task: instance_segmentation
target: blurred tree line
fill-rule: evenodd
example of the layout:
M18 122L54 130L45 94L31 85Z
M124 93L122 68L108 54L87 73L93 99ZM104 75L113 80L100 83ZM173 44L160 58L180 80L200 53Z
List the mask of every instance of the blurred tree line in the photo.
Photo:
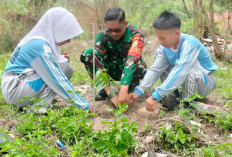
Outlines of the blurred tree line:
M170 10L178 14L182 21L181 31L184 33L189 33L194 35L198 38L201 39L210 35L212 38L216 57L223 58L223 52L217 43L216 39L216 35L220 33L224 37L226 41L231 37L231 26L229 21L231 17L232 1L230 0L0 0L0 53L14 49L16 45L23 36L27 34L45 12L50 8L54 6L62 6L69 9L76 17L85 31L78 39L81 40L92 40L92 24L96 25L97 31L104 28L104 21L103 19L105 11L112 6L118 6L125 10L127 19L130 23L135 25L142 29L146 36L153 35L152 23L161 12L165 10ZM228 18L220 21L214 21L214 14L217 13L221 14L225 12L228 12ZM217 25L219 23L223 23L223 27L218 29Z

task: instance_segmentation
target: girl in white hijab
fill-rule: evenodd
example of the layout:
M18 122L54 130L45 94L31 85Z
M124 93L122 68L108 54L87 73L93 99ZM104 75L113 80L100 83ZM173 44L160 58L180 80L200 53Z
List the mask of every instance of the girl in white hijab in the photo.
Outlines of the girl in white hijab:
M73 70L65 56L61 55L60 46L70 42L71 39L81 34L83 31L73 14L72 14L66 9L60 7L56 7L50 9L46 12L35 26L20 42L14 51L4 71L2 78L1 87L3 95L7 103L22 107L29 105L36 105L40 104L44 105L46 103L51 105L56 94L58 95L67 101L73 103L78 107L83 109L92 111L92 106L85 100L81 96L77 94L73 86L69 80L72 76ZM41 102L34 104L31 98L42 98ZM39 113L46 112L46 108L40 108Z

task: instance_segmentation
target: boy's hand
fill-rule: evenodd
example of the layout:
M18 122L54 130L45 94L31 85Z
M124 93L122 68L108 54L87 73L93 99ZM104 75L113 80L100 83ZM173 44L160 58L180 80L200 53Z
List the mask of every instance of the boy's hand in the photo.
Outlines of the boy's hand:
M154 112L155 110L155 114L159 114L161 106L160 108L160 104L158 104L158 102L151 97L153 96L150 96L150 97L146 99L146 109L151 112Z

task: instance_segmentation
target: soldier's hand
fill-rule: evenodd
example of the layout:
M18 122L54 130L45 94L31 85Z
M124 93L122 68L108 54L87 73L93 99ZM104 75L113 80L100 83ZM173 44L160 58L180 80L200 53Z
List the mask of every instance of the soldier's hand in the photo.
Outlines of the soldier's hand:
M128 101L129 96L128 93L128 86L127 85L125 86L126 85L121 85L120 91L119 94L119 103L121 104L129 102Z
M118 101L119 103L118 96L116 95L112 98L110 98L110 100L113 104L115 107L116 108L118 109Z
M139 95L136 93L134 92L129 94L128 102L127 103L131 105L138 97L139 99Z

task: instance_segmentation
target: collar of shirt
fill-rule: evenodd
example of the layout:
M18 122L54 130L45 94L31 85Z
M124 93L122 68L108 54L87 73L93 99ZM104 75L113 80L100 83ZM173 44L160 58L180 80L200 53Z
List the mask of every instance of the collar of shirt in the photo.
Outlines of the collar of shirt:
M131 33L129 25L128 25L126 29L125 33L123 37L123 42L130 42L131 40Z

